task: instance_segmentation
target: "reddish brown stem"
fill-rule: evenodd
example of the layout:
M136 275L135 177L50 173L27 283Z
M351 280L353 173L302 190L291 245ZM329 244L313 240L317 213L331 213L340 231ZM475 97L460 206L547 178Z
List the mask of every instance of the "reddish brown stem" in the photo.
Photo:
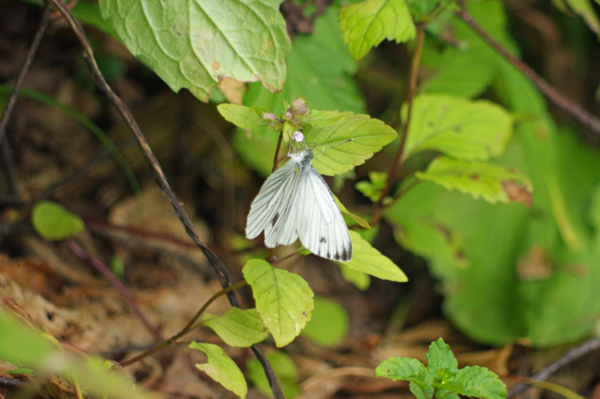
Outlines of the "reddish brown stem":
M460 1L460 10L454 13L460 18L486 41L499 53L530 79L547 98L589 130L593 135L600 136L600 119L589 113L580 106L574 103L560 93L526 64L512 54L482 28L473 18L466 8L464 0Z

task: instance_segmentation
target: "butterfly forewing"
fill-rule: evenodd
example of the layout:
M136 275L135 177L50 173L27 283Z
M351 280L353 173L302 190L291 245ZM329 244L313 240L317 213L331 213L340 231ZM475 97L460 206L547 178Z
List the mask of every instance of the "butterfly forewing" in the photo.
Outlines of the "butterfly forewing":
M271 175L265 182L261 188L257 196L252 203L249 215L247 220L246 237L252 239L256 237L264 230L265 232L265 244L269 247L274 247L279 243L273 229L275 225L280 224L286 220L298 187L298 181L297 164L290 161ZM296 240L297 236L292 238L288 238L285 245L291 244Z

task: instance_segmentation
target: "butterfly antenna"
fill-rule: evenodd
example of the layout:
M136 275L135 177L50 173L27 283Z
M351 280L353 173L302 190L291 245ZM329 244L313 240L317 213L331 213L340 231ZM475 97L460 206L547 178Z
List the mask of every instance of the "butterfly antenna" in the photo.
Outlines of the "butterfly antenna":
M335 145L333 145L327 148L323 148L323 154L326 151L339 146L349 142L354 140L353 139L353 137Z

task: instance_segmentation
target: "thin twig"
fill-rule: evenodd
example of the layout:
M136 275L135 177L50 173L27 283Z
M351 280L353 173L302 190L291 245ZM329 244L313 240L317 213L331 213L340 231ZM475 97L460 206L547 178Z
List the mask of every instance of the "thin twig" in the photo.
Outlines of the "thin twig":
M482 28L473 18L466 8L464 0L460 0L460 9L454 13L459 17L485 40L499 53L530 79L547 98L585 127L593 134L600 137L600 119L594 116L577 104L571 101L560 93L526 64L512 54Z
M50 12L48 4L45 4L43 11L41 21L30 48L23 66L18 77L4 112L0 121L0 143L5 135L6 129L18 97L19 92L25 77L29 71L33 59L38 49L40 43L44 35L48 25Z
M220 297L230 292L247 284L246 280L243 280L235 284L231 285L212 296L201 308L196 314L180 332L163 342L155 346L141 354L129 360L124 361L119 364L123 367L126 367L154 354L176 342L180 338L193 329L196 322L200 317L213 302Z
M562 357L531 377L532 380L545 380L552 374L561 368L579 358L596 350L600 349L600 339L592 339L570 350ZM530 386L522 383L515 386L508 392L506 397L507 399L520 393Z
M283 137L283 129L280 133L274 157L274 163L273 167L272 172L273 173L277 170L279 161L278 159L279 155L278 156L279 153Z
M66 239L65 241L67 245L77 256L87 261L108 280L117 290L126 302L141 320L144 325L151 333L157 341L162 341L162 337L159 331L153 326L142 312L133 296L125 286L103 262L93 257L80 247L76 242L71 239Z
M106 82L97 65L93 55L93 51L88 39L81 25L72 16L62 0L50 0L61 12L75 33L83 48L83 55L88 65L93 80L117 109L128 124L153 172L158 186L169 200L179 218L185 227L187 233L204 254L216 273L223 287L227 288L231 285L229 273L220 258L201 241L194 228L192 221L172 190L161 168L159 163L148 144L137 122L129 109ZM252 345L252 350L264 368L275 398L280 399L285 398L278 380L268 360L262 351L257 345ZM233 292L228 292L227 296L232 306L241 308L240 302Z
M424 44L425 35L424 24L417 24L417 34L415 50L414 54L412 58L409 80L409 86L407 96L408 109L406 119L403 124L403 130L400 144L393 163L388 175L386 185L382 191L381 196L375 205L375 211L369 225L377 224L381 216L384 207L383 202L390 190L402 165L404 158L404 150L408 135L412 111L413 100L416 93L418 73L419 69L421 56Z

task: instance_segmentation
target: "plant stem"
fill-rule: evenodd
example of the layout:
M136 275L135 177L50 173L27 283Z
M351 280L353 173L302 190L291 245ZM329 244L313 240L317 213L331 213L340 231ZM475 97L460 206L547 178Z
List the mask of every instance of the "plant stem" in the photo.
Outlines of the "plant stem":
M145 352L129 360L120 363L121 367L125 367L135 363L147 357L152 355L169 346L193 329L196 322L210 305L218 298L230 292L247 284L245 280L240 281L240 282L233 284L213 295L201 308L180 332L163 342L157 345Z
M377 224L381 218L382 212L384 207L382 202L389 192L403 163L404 157L404 150L409 130L412 111L413 100L416 93L418 73L419 69L421 56L424 44L425 34L425 24L417 24L417 34L415 52L412 59L409 80L409 87L407 95L408 110L406 119L403 124L402 135L397 153L389 172L387 181L380 198L375 205L375 211L369 225Z
M540 76L530 67L512 54L482 28L473 18L466 8L465 0L459 1L460 9L454 13L460 18L486 41L501 55L511 63L530 79L547 98L585 127L593 134L600 137L600 119L589 113L580 106L571 101L561 94L544 79Z

